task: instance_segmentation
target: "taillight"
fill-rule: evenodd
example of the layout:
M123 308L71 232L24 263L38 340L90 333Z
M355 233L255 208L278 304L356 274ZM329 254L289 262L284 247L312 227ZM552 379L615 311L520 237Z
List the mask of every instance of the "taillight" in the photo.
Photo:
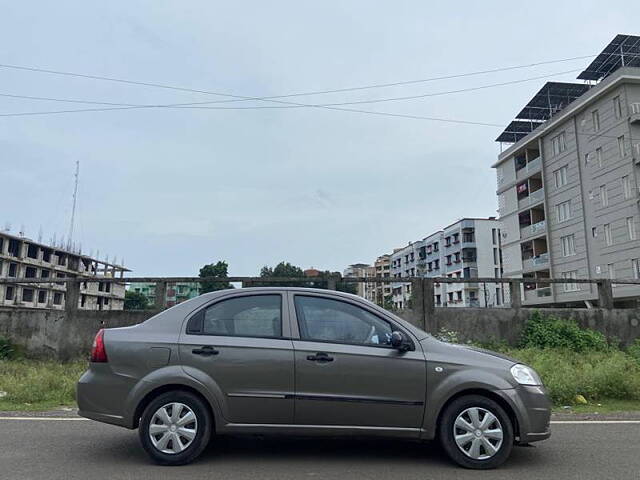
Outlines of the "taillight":
M105 346L104 339L104 329L100 329L96 335L93 342L92 346L91 357L90 361L96 363L104 363L108 362Z

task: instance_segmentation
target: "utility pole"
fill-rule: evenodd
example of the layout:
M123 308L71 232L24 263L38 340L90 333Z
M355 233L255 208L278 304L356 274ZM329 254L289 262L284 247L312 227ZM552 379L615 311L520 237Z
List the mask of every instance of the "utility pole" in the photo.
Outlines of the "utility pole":
M77 159L76 163L75 176L74 188L72 202L72 208L70 222L69 232L67 240L67 250L71 250L72 246L72 239L74 231L75 215L77 200L77 196L79 177L79 162Z

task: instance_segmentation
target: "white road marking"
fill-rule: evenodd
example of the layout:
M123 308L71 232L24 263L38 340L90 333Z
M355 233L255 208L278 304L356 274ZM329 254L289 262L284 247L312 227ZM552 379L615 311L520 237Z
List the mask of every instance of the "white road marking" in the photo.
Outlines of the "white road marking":
M0 420L36 421L88 421L89 419L81 417L32 417L18 416L14 417L10 416L1 416ZM561 421L551 421L550 424L640 424L640 420L563 420Z
M550 424L640 424L640 420L567 420L565 421L551 421Z
M6 417L0 417L0 420L12 420L41 421L85 421L90 419L78 417L14 417L8 416Z

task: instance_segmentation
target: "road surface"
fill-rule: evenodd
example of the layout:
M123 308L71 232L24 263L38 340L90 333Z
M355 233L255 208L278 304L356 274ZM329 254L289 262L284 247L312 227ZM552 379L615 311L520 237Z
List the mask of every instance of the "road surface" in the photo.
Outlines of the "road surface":
M83 479L213 479L310 480L351 479L396 480L499 479L535 480L540 479L593 479L640 480L640 422L616 423L557 423L552 426L552 438L533 447L516 447L507 463L498 470L477 472L461 469L451 464L436 444L350 438L346 439L221 438L215 440L196 463L181 467L161 467L150 464L138 443L137 432L80 419L64 420L5 419L0 419L0 479Z

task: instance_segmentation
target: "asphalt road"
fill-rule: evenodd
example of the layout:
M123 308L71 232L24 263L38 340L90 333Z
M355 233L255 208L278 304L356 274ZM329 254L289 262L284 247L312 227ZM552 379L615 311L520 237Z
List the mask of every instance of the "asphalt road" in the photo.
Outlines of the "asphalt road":
M0 479L92 479L231 479L297 479L371 479L380 480L441 479L541 479L640 479L640 423L592 424L556 424L552 426L552 438L533 447L516 447L507 463L498 470L477 472L460 469L449 462L436 444L351 438L345 439L223 438L215 439L197 463L181 467L161 467L150 464L138 443L137 432L88 421L22 420L0 420Z

